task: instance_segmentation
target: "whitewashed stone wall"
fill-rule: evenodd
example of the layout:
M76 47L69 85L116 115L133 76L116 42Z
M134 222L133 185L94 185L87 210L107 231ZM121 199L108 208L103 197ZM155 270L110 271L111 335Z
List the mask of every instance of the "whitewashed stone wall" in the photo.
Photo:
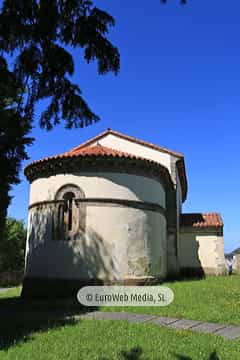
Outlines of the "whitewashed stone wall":
M90 202L86 204L86 230L76 240L66 241L53 240L52 223L54 205L33 206L29 212L29 220L26 262L26 277L33 277L67 279L107 279L112 280L135 279L158 277L162 278L166 276L167 267L166 248L166 221L165 216L162 212L136 208L107 202L107 199L115 199L131 201L150 202L165 208L166 204L165 193L163 186L155 180L142 176L112 173L82 173L78 174L57 175L35 180L31 185L30 194L30 205L41 202L54 200L56 193L62 185L71 184L79 186L85 194L85 198L105 199L105 203Z

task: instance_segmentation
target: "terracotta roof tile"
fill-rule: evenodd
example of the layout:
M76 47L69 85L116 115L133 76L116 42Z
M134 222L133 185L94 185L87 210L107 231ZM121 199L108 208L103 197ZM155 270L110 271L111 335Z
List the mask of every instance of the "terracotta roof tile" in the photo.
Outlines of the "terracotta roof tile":
M98 157L105 156L121 158L136 159L143 160L148 162L155 163L154 161L130 154L129 153L103 146L101 144L97 143L96 145L91 146L87 146L79 148L75 148L71 150L61 154L49 157L44 158L33 162L26 167L27 168L33 165L42 163L43 162L50 160L66 158L83 157L87 156Z
M113 130L108 128L107 130L98 135L82 144L65 153L59 155L43 158L45 159L35 161L29 164L25 169L30 167L35 164L38 164L50 160L63 158L67 157L84 156L110 156L130 158L137 159L141 159L152 163L156 162L146 159L124 152L102 146L102 149L99 148L100 144L96 145L91 145L101 139L108 134L114 135L126 140L145 146L149 147L158 151L164 152L174 156L178 159L176 163L178 170L183 193L183 201L186 200L188 184L187 186L187 180L185 168L184 158L182 154L175 152L163 147L129 136ZM95 147L98 146L98 148Z
M180 224L181 222L181 227L191 227L197 228L218 227L223 227L223 221L220 214L216 213L188 213L186 214L182 214L181 217Z
M68 152L65 153L66 156L87 156L107 156L131 158L137 158L137 157L131 154L114 149L104 146L98 143L96 145L92 146L86 146L78 149L78 148L73 149Z

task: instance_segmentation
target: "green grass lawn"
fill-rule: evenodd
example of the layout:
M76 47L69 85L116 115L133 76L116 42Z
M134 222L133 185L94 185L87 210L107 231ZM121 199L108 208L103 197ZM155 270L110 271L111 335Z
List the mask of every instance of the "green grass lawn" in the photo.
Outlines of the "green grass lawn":
M111 360L115 359L124 360L142 360L146 359L161 360L169 359L184 360L240 360L240 341L229 341L218 336L166 329L153 324L130 324L124 321L96 321L92 320L76 321L70 318L66 321L65 312L71 309L70 316L82 311L77 303L72 304L71 300L25 301L18 299L22 288L18 287L5 293L0 293L0 310L4 310L0 316L0 359L38 359L86 359ZM166 308L140 307L116 308L109 307L104 309L110 311L129 311L181 317L219 322L240 324L240 275L230 277L210 277L204 280L192 281L182 281L163 284L170 287L175 293L175 302Z
M144 324L129 324L124 321L85 321L80 321L75 324L55 324L55 327L50 323L48 329L30 333L18 338L12 345L5 343L2 352L0 349L0 359L3 360L17 359L22 360L42 359L53 360L69 359L98 360L114 360L112 359L133 360L155 359L164 360L170 359L181 360L239 360L240 341L231 342L215 336L211 335L194 334L186 331L177 331L158 327L157 325ZM15 326L15 332L21 324L16 321Z
M164 284L172 289L175 297L173 303L166 307L104 307L103 310L110 311L125 311L142 313L198 320L203 320L213 322L217 322L235 324L240 324L240 275L232 275L234 276L207 277L206 279L189 281L180 281L165 283Z
M15 333L15 342L0 342L0 359L5 360L16 359L25 360L29 359L46 360L76 359L91 360L96 359L101 360L120 359L124 360L128 359L137 360L152 359L201 360L239 360L240 341L231 342L215 336L191 333L187 331L179 331L162 328L156 325L146 324L130 324L124 321L89 321L85 320L66 324L55 322L49 322L46 327L39 326L38 331L36 327L37 322L35 318L30 321L26 320L29 323L24 325L20 322L7 323L5 327L5 332ZM32 330L27 333L27 329ZM24 332L21 331L25 328Z

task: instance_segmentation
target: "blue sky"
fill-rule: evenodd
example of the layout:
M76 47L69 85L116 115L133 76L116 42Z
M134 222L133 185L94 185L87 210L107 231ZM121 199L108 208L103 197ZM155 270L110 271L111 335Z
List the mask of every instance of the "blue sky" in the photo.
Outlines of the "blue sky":
M30 159L24 166L31 161L68 150L109 127L128 134L166 147L184 153L189 186L188 198L184 205L183 212L221 212L225 225L225 250L229 251L240 246L239 218L240 214L240 168L239 164L240 100L240 0L213 0L189 1L188 6L180 6L177 0L169 0L169 5L160 5L160 0L152 0L148 2L141 0L122 1L118 0L106 1L100 0L95 2L116 17L116 27L110 31L110 38L118 47L121 54L121 71L117 77L112 74L99 77L96 71L96 64L87 65L83 62L80 51L74 53L75 61L75 71L74 80L80 85L84 97L92 108L102 118L99 123L84 129L65 130L62 125L49 132L39 129L37 116L44 107L40 104L37 109L33 135L36 139L35 143L28 151ZM9 209L9 215L27 221L27 212L29 192L29 185L21 172L22 183L13 188L12 194L14 198Z

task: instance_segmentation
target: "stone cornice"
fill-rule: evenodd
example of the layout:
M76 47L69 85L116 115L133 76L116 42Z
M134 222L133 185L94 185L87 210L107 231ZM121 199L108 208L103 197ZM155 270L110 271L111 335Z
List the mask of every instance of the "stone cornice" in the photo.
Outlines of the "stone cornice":
M67 157L55 159L50 159L36 163L31 164L25 168L24 174L31 183L38 178L44 178L60 174L72 174L82 172L112 172L130 174L138 175L152 178L163 184L165 190L174 188L174 186L169 173L165 167L153 161L140 159L124 158L113 156L88 156L80 157Z

